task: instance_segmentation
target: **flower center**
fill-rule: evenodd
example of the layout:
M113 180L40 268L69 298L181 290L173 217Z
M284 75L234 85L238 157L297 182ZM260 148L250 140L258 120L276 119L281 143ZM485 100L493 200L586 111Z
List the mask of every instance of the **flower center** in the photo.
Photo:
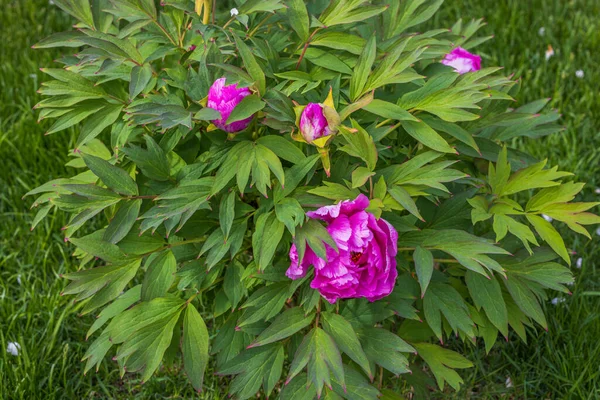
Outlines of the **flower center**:
M353 262L356 263L359 261L362 256L362 253L360 252L351 252L351 257L350 257Z

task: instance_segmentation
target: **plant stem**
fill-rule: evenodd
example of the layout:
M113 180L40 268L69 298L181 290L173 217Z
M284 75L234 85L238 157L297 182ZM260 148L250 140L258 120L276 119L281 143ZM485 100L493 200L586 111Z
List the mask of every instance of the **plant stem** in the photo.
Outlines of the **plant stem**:
M315 328L318 328L319 324L320 315L321 309L321 298L319 298L317 305L316 315L315 324Z
M298 61L296 65L296 70L298 69L303 58L309 46L311 41L315 35L320 29L321 28L316 28L312 33L304 45L302 52Z

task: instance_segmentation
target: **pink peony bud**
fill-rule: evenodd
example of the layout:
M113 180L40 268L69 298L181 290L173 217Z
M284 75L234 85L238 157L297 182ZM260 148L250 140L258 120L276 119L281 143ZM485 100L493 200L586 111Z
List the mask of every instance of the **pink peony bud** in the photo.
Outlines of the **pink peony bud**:
M317 103L309 103L302 112L300 120L300 131L304 139L307 143L311 143L316 139L323 137L329 136L331 133L328 122L324 114L323 108L324 107Z
M226 78L220 78L215 81L209 89L207 107L217 110L221 115L221 119L211 121L213 124L220 129L230 133L244 130L249 124L253 118L253 116L246 119L227 124L226 122L234 108L240 103L243 98L251 94L251 91L247 88L238 88L236 84L225 86Z
M477 71L481 69L481 57L477 55L471 53L461 47L457 47L448 54L446 54L444 58L441 62L442 64L453 67L458 74L463 74L468 72Z

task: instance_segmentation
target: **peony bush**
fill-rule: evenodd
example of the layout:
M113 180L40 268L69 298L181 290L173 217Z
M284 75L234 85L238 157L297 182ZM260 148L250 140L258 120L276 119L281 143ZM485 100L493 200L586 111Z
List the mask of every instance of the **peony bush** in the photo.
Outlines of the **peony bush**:
M445 345L457 341L491 350L499 335L509 340L526 340L527 330L547 327L542 305L549 291L569 292L571 255L557 228L563 226L590 238L585 225L600 223L600 218L589 211L597 204L573 201L584 185L562 171L513 148L518 138L535 139L560 131L557 112L545 109L548 99L515 106L520 84L478 55L475 47L491 37L477 37L481 19L423 32L419 26L438 10L442 0L164 0L53 0L77 21L73 29L42 40L34 48L66 47L56 67L42 69L49 77L39 91L45 98L36 106L41 119L53 119L48 135L72 127L78 136L68 164L74 172L29 192L38 211L32 227L56 208L72 216L62 232L80 263L79 271L66 274L65 295L73 295L80 314L97 316L87 335L86 372L111 358L122 375L136 372L144 383L162 366L183 368L195 390L202 391L205 372L216 373L224 392L243 400L257 395L285 399L341 398L358 399L395 398L394 391L403 386L419 394L448 385L457 390L462 381L456 370L471 367L471 362Z

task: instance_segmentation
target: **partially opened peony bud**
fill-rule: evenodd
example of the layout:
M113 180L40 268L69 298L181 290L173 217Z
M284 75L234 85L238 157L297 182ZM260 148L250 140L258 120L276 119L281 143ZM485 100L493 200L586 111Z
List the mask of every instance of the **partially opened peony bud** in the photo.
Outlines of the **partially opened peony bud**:
M251 91L247 88L238 88L235 84L225 86L226 78L220 78L215 81L209 90L208 96L207 107L217 110L221 115L221 119L211 121L218 128L230 133L241 131L247 127L253 118L252 116L246 119L227 124L226 122L234 108L241 102L243 98L251 94Z
M481 69L481 57L477 55L471 53L460 47L456 47L458 48L453 49L450 53L445 55L445 58L441 62L442 64L453 67L458 74L463 74L468 72L477 71Z
M300 127L299 125L300 132L307 143L311 143L316 139L328 136L332 133L327 120L324 114L323 108L324 107L317 103L309 103L302 112L300 119Z

